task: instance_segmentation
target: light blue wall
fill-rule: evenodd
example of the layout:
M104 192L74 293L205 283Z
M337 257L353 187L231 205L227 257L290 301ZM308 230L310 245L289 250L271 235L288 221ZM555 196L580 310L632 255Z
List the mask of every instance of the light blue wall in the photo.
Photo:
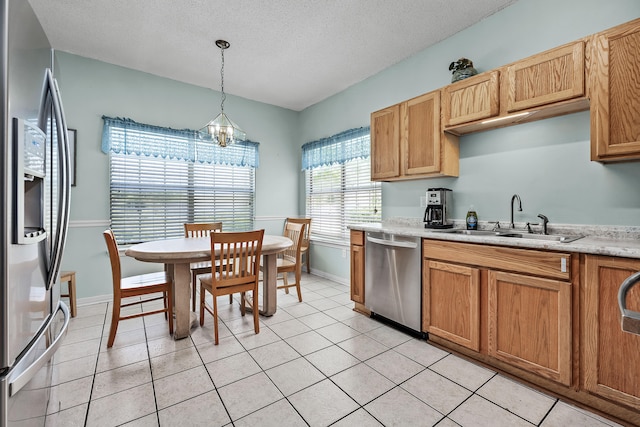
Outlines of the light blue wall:
M465 136L460 139L460 178L425 179L395 183L382 183L383 217L423 217L420 198L428 187L447 187L453 189L453 219L463 219L470 204L474 205L481 220L509 221L511 195L517 193L522 197L523 212L516 215L516 221L538 222L537 213L546 214L552 223L640 225L640 166L637 162L604 165L590 161L589 112L583 112L548 120ZM449 63L461 57L471 58L480 73L640 17L640 2L632 0L520 0L513 5L469 28L413 56L330 98L303 111L300 116L301 144L351 128L369 124L371 112L447 85L450 81ZM346 281L349 273L348 264L338 249L315 246L312 259Z
M109 261L102 233L109 225L109 187L108 156L101 152L102 116L127 117L140 122L176 128L198 129L219 113L220 94L214 91L69 54L56 52L56 70L69 127L77 130L77 184L71 191L71 225L62 268L77 271L78 298L93 298L111 294L111 277ZM281 234L284 217L298 215L298 199L291 194L298 194L300 167L300 153L290 148L298 145L298 117L299 113L233 96L226 96L225 112L246 131L250 139L259 142L260 166L256 172L256 228L265 228L267 233ZM124 275L161 269L160 265L143 263L122 257Z
M636 18L640 16L640 2L636 0L521 0L487 19L299 113L232 96L227 97L225 108L229 115L246 130L250 138L260 142L260 167L257 172L256 226L266 228L267 232L280 233L284 216L304 214L304 176L300 171L300 147L303 143L356 127L368 125L371 112L446 85L450 80L449 63L460 57L470 57L480 72L489 70ZM536 221L537 213L545 213L554 223L638 225L640 214L640 168L637 163L604 165L589 161L589 112L561 117L462 137L460 141L460 177L422 180L383 184L383 217L421 217L420 198L428 187L445 186L454 189L454 218L463 218L470 204L474 204L481 220L508 220L510 195L517 193L522 197L524 211L516 216L517 221ZM137 121L179 128L198 128L217 113L220 93L65 53L57 53L57 72L69 125L78 130L77 186L72 189L71 230L62 267L77 270L80 299L111 294L108 259L101 233L108 226L109 210L108 157L100 151L102 115L128 117ZM311 250L312 269L348 283L349 268L347 247L313 244ZM158 267L123 258L126 275Z

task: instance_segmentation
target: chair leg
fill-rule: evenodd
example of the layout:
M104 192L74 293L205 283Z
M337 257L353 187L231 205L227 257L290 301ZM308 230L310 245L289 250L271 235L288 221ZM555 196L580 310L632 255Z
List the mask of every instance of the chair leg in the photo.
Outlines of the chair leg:
M199 316L200 320L200 326L203 326L204 322L205 299L205 290L203 285L201 283L200 290L200 312Z
M163 305L165 310L167 310L168 305L167 298L167 293L165 292L163 292ZM168 318L168 312L166 311L164 312L165 320L169 319Z
M217 299L215 293L213 296L213 303L214 323L214 327L215 345L219 345L218 332L218 324L217 303Z
M284 272L283 275L283 284L285 287L285 293L288 294L289 294L288 281L288 272Z
M242 292L240 293L241 297L241 301L240 305L241 313L242 316L245 316L246 312L245 299L246 293L244 292Z
M301 275L301 271L302 267L303 266L299 265L295 272L296 280L296 286L299 302L302 302L301 287L300 288Z
M174 330L173 315L173 299L171 290L165 292L165 298L168 302L167 308L166 306L167 311L165 314L168 316L169 328L170 335L173 335Z
M232 304L233 302L233 294L229 294L229 303Z
M194 271L193 273L192 271L192 311L195 312L196 310L196 286L197 276Z
M254 324L254 330L257 335L259 332L259 308L257 304L258 291L254 290L252 295L254 303L252 309Z
M68 283L68 292L70 304L71 317L76 317L77 308L76 301L76 281L75 274L74 272L71 276L70 280Z
M310 274L310 258L309 253L307 250L305 257L306 257L306 261L307 273Z
M112 348L115 338L118 326L120 315L120 305L119 300L117 304L114 300L112 312L112 317L109 335L107 346L107 348Z

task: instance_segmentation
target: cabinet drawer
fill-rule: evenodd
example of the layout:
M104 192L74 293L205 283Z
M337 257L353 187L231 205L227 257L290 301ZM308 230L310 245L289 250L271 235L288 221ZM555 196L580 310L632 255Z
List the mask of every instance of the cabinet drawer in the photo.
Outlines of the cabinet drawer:
M351 230L350 233L350 241L351 245L356 245L363 246L364 244L364 233L363 231L355 230Z
M463 243L423 239L423 258L449 261L487 268L521 273L571 281L571 253L549 252L531 249L523 249L480 244Z

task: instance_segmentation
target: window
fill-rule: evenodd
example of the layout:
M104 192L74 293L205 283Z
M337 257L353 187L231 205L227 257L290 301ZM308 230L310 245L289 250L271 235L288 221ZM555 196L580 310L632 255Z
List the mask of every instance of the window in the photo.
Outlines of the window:
M131 244L150 240L184 236L183 223L222 221L224 231L244 231L253 229L255 190L255 170L258 160L257 153L258 143L245 142L222 148L198 138L196 132L188 130L176 130L137 123L127 119L111 119L104 116L103 151L110 153L110 203L111 227L120 244Z
M306 171L306 215L312 218L312 231L313 237L341 240L349 240L347 225L351 224L381 221L381 187L379 182L372 182L370 176L369 141L369 127L344 132L329 138L305 144L303 148L303 167Z

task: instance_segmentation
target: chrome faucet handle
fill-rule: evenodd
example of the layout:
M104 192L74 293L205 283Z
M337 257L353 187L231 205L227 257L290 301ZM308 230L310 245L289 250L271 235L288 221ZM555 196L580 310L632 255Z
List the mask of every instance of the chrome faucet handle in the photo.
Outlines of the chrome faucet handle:
M533 234L534 232L531 226L536 226L541 224L537 223L533 223L527 222L524 228L526 229L529 234Z
M498 221L488 221L489 224L494 224L492 231L498 231L496 230L500 229L500 222Z
M542 226L542 234L546 235L548 234L548 230L547 228L549 220L546 216L542 214L538 214L538 217L543 221Z

